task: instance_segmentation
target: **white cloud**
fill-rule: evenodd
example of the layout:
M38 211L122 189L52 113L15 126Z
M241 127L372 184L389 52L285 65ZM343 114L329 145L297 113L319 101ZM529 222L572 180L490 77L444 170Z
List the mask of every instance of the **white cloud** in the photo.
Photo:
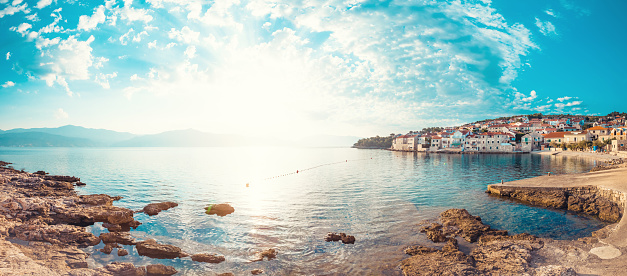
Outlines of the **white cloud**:
M12 87L16 84L12 81L7 81L7 82L1 85L4 88Z
M556 99L561 102L566 101L572 99L572 97L566 96L562 97Z
M153 49L157 47L157 40L155 40L153 41L148 43L147 45L149 49Z
M27 16L25 16L25 18L31 21L36 22L40 20L37 13L32 13L34 14L31 14Z
M65 112L61 107L54 112L54 116L55 118L60 120L69 118L69 116L67 112Z
M117 72L114 72L110 74L105 74L101 73L97 75L96 76L94 81L99 84L105 89L110 89L110 87L109 80L117 77Z
M266 29L270 29L269 28L272 24L269 22L265 22L262 26L262 28Z
M37 37L36 44L36 48L40 50L41 50L44 48L56 45L60 42L60 38L58 37L51 39L41 37Z
M9 16L19 12L26 12L27 8L28 5L25 3L22 5L10 5L0 11L0 18L2 18L5 16Z
M538 18L536 16L536 23L535 23L541 33L546 36L553 35L557 35L555 27L551 22L547 21L542 21Z
M11 56L11 52L7 52L6 55L6 60L9 60Z
M557 17L557 16L553 10L552 9L549 9L545 10L545 12L546 14L551 16L553 17Z
M134 81L141 80L141 79L137 74L134 74L130 77L130 81Z
M32 25L28 23L22 23L17 27L11 27L10 30L13 31L20 33L22 36L22 37L26 36L29 32L28 30L32 28Z
M127 45L128 42L130 38L132 32L133 34L134 30L133 28L130 28L129 31L121 36L120 36L119 40L122 45Z
M52 0L39 0L36 5L35 7L38 9L40 9L44 8L48 6L52 3Z
M106 18L105 13L104 15L105 7L102 5L95 9L93 14L91 17L87 15L82 15L79 17L79 21L77 29L79 30L83 30L88 31L97 27L97 25L105 22Z
M194 46L188 46L184 53L185 55L186 56L191 59L192 57L193 59L196 53L196 47Z
M141 42L142 38L142 35L147 36L148 36L148 33L145 31L143 31L139 33L133 37L133 42Z
M570 102L565 105L568 107L573 106L577 106L582 104L582 101L572 101L574 102Z
M145 9L137 9L132 7L133 0L124 0L124 7L119 9L119 7L115 9L115 13L120 15L121 18L129 23L136 21L141 21L147 23L153 20L153 16L149 15L149 11Z
M189 44L195 42L197 42L200 34L200 32L198 32L191 30L188 26L184 26L180 31L173 28L168 32L168 35L170 39L175 39L181 42L183 42Z
M109 61L109 59L104 57L98 57L97 59L96 57L93 64L94 68L99 69L103 67L105 63Z

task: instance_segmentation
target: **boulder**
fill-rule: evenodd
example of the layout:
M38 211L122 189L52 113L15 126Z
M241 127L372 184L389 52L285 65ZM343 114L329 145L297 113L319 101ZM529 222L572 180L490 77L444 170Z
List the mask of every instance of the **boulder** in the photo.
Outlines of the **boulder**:
M259 269L255 269L251 271L251 274L256 275L262 274L263 272L263 270Z
M225 216L234 212L234 208L229 204L227 203L222 203L220 204L214 204L207 207L205 207L206 212L205 213L209 215L211 215L215 214L219 216Z
M192 260L197 262L216 263L220 263L224 261L225 261L225 257L213 254L200 253L202 254L195 254L191 256Z
M146 256L151 258L164 259L171 259L189 256L183 252L182 252L180 248L172 245L166 245L157 243L154 239L144 241L136 243L136 248L139 255Z
M344 233L335 233L329 232L325 238L323 239L328 242L333 241L340 241L340 240L345 244L354 244L355 240L355 237L351 235L348 235Z
M119 248L117 252L118 256L125 256L129 254L127 250L122 248Z
M146 206L142 209L143 212L150 216L156 215L162 211L178 206L178 204L173 202L161 202L159 203L151 203Z
M146 266L146 272L148 276L168 276L173 275L177 273L177 271L174 267L161 264L151 264Z
M146 268L142 266L143 267L136 267L131 263L113 262L96 270L104 275L129 276L146 276Z
M105 244L108 243L116 243L126 245L135 245L136 243L135 239L127 232L114 232L110 233L102 233L100 234L100 238Z
M100 249L99 251L104 253L106 254L110 254L114 248L122 248L116 243L108 243L106 244L105 244L104 248Z

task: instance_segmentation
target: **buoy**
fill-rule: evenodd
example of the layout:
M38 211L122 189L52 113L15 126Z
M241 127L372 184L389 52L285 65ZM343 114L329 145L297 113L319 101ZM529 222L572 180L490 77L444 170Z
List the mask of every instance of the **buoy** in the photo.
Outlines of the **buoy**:
M296 172L297 173L299 173L298 169Z
M246 187L249 187L249 183L246 183Z

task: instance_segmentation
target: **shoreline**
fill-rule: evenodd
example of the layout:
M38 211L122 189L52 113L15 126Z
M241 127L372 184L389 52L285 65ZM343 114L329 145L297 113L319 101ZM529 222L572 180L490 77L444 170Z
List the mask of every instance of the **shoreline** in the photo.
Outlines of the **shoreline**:
M440 214L439 223L433 223L422 228L429 239L436 243L447 243L440 247L413 246L406 249L406 254L411 256L399 264L405 276L414 275L443 274L454 275L624 275L627 268L627 183L627 165L620 158L592 153L570 152L560 156L567 157L581 157L603 162L590 172L536 177L497 184L488 185L486 193L495 196L514 199L522 204L557 209L566 209L575 212L594 216L603 221L612 223L586 237L575 240L556 240L548 238L539 238L528 234L508 235L507 230L497 230L483 224L479 217L473 216L463 209L450 209ZM533 153L544 155L555 153L546 151Z
M130 232L143 223L135 220L134 214L142 212L149 216L156 215L160 212L179 205L171 202L150 203L141 210L136 211L126 208L114 206L113 202L123 198L104 194L78 195L74 188L84 184L77 177L50 175L42 171L31 173L11 168L9 163L0 161L0 275L48 275L97 276L135 275L162 276L173 275L178 272L175 268L156 261L138 267L123 256L136 249L138 255L154 259L191 258L193 262L212 263L224 262L225 257L210 253L189 254L174 245L164 244L152 239L137 242ZM80 249L88 247L111 256L103 263L96 263L90 254ZM97 236L87 230L86 227L100 222L107 231ZM233 274L223 272L224 276Z

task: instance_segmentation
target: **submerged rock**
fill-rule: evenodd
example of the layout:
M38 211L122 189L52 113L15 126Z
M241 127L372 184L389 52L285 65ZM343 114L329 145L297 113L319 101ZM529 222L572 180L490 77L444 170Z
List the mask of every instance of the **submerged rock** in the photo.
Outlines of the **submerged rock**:
M139 255L146 256L151 258L164 259L172 259L176 258L185 257L189 255L183 252L182 252L180 248L173 245L169 245L161 244L157 243L154 239L144 241L136 243L136 248Z
M205 212L206 214L211 215L215 214L219 216L225 216L234 212L234 208L231 205L227 203L222 203L220 204L216 204L210 205L207 207L205 207Z
M99 251L104 253L106 254L110 254L114 248L122 248L116 243L108 243L106 244L105 244L104 248L100 249Z
M179 204L172 202L161 202L159 203L151 203L146 206L142 209L142 213L143 212L150 216L156 215L162 211L167 210L171 208L179 206L177 205Z
M262 274L264 271L260 269L255 269L251 271L251 274L256 275Z
M268 249L258 253L258 258L257 258L251 261L254 261L252 262L263 261L264 258L267 258L268 261L273 259L276 258L277 252L277 250L273 249Z
M195 254L191 256L192 260L197 262L216 263L220 263L226 260L224 256L220 256L213 254L202 253L200 254Z
M118 256L125 256L129 254L127 250L122 248L119 248L117 252Z

